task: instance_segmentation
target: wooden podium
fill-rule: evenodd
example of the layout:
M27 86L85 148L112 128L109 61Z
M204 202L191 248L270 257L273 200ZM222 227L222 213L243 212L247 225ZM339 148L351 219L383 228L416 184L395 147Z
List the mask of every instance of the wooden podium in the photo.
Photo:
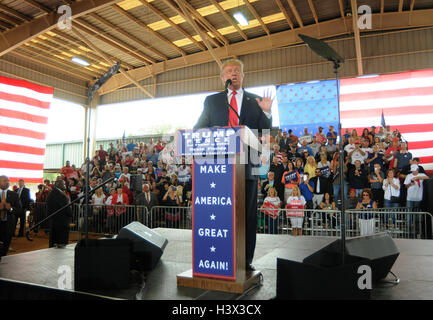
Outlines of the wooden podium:
M193 156L192 224L193 264L192 269L177 275L177 286L190 287L236 293L242 293L260 281L260 271L246 271L245 252L245 179L246 167L249 160L249 152L261 152L261 143L248 127L215 127L206 129L188 130L178 130L176 134L176 147L177 155L188 156Z

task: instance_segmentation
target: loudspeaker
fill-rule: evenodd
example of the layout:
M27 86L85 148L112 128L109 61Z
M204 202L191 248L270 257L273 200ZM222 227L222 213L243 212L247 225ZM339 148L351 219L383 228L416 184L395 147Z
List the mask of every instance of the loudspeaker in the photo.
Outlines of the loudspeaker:
M281 300L295 299L296 300L316 299L325 300L354 300L369 299L371 291L364 286L363 274L365 266L370 267L370 260L348 255L345 256L346 261L345 266L341 264L342 258L340 253L322 251L316 255L318 264L313 264L293 261L277 258L277 292L276 299Z
M373 283L386 277L399 255L399 251L390 235L387 233L379 233L371 235L351 238L346 240L346 244L345 246L347 255L355 256L371 260L372 276ZM310 264L319 264L319 260L323 258L321 252L332 252L337 253L341 252L341 239L338 239L310 256L305 258L302 262Z
M126 239L88 239L87 245L85 240L80 240L77 244L75 248L74 275L74 289L79 291L89 289L120 289L129 287L129 279L131 252L131 242Z
M127 239L132 241L132 267L141 270L150 270L154 269L160 258L168 242L168 240L144 225L138 222L132 222L120 230L117 239Z
M345 264L342 266L341 239L337 240L305 258L302 263L278 258L277 263L277 299L369 299L371 290L366 285L385 278L399 255L399 252L392 239L386 232L372 235L352 238L346 240L346 247Z

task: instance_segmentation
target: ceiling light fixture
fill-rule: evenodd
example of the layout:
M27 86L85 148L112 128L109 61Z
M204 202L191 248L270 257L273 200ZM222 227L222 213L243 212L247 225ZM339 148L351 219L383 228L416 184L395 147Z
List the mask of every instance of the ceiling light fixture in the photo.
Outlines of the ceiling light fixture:
M249 22L242 12L236 12L232 15L241 26L248 26L249 24Z
M90 63L82 59L77 57L74 57L70 60L80 65L85 66L85 67L90 66Z

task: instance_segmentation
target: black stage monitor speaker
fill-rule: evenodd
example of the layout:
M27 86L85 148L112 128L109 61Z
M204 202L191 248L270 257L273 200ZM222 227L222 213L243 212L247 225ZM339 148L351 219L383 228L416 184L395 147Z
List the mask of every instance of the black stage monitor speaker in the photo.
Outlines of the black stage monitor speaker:
M391 269L396 260L399 255L399 251L390 235L387 233L379 233L371 235L351 238L346 240L346 254L371 260L372 276L373 283L386 277ZM305 258L303 261L304 263L317 264L321 252L341 252L341 240L338 239L310 256Z
M142 270L152 270L158 262L168 242L168 240L144 225L138 222L132 222L120 230L117 239L128 239L132 241L132 251L133 267Z
M366 265L371 268L371 282L385 278L399 255L399 252L392 239L386 232L372 235L346 239L346 263L342 266L341 247L341 239L337 240L305 258L302 263L278 258L277 263L277 299L366 299L370 297L370 290L364 288L362 283Z
M74 275L74 289L78 291L89 289L120 289L129 287L129 280L131 253L131 242L126 239L89 239L86 246L86 240L79 241L75 248Z
M346 265L341 264L342 258L340 253L328 252L322 251L317 256L319 264L312 264L277 258L277 292L276 299L281 300L287 300L291 299L298 300L354 300L369 299L371 290L367 288L359 287L359 282L362 275L358 272L361 266L370 266L370 261L367 259L346 255Z

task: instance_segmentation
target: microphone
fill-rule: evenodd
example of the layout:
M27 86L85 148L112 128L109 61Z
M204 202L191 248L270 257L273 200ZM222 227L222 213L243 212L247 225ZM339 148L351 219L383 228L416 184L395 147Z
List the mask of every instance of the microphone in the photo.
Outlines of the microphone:
M232 84L232 80L231 79L227 79L225 83L225 90L227 93L228 87L229 86Z

